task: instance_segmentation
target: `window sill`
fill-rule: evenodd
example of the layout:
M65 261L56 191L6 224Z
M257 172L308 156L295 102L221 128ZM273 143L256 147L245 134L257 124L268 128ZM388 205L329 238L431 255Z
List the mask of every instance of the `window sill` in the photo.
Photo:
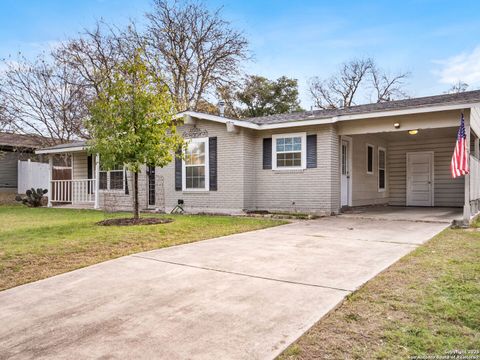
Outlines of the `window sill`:
M205 189L195 190L190 190L184 189L183 188L182 193L187 194L207 194L211 191Z
M124 193L125 191L125 189L112 189L114 190L106 189L99 189L99 192L102 193L106 192L111 193Z
M276 174L289 173L302 173L307 169L303 168L286 168L282 169L276 168L271 170Z

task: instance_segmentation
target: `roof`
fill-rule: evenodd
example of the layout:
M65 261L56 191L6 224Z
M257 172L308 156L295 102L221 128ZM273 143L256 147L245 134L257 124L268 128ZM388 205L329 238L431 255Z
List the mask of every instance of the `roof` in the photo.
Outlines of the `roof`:
M386 116L427 112L461 109L470 107L480 102L480 90L452 94L448 94L369 104L348 107L340 109L317 110L250 118L242 119L230 119L225 117L192 111L186 111L176 115L176 117L184 117L184 119L190 117L259 130L300 126L308 125L334 123L340 121ZM69 152L86 150L87 145L85 141L77 141L36 150L36 153L41 154Z
M86 141L76 141L74 142L66 143L53 146L44 148L41 149L36 151L37 154L60 153L61 153L65 151L65 150L74 151L78 151L85 150L87 145L86 146Z
M435 106L436 105L447 105L464 104L476 102L480 102L480 90L472 91L458 93L423 97L369 104L347 107L340 109L317 110L258 117L242 119L242 121L246 121L257 125L274 124L313 119L319 119L347 115L353 115L407 109Z
M32 135L18 134L7 132L0 132L0 146L4 146L18 148L26 148L35 149L41 147L44 139L37 135Z

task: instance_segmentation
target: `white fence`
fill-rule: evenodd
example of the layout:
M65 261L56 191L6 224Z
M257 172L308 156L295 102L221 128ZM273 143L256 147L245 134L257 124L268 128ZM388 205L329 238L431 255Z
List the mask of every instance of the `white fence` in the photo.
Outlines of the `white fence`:
M59 203L70 203L74 204L79 203L95 203L95 179L76 179L74 180L52 180L52 188L51 201Z
M27 161L18 161L18 193L23 194L29 189L36 188L49 189L49 165L45 163L33 162L29 160Z

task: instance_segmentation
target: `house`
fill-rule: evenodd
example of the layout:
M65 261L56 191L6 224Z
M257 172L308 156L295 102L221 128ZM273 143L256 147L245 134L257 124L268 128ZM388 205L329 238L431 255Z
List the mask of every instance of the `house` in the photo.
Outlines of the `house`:
M39 157L33 152L41 146L41 138L37 136L31 135L16 134L8 132L0 132L0 202L8 202L13 201L17 193L18 171L17 165L19 160L25 160Z
M480 91L466 92L355 106L341 109L308 111L239 120L190 111L182 112L183 123L178 129L189 142L186 160L177 159L164 168L144 168L140 176L140 199L142 208L159 208L169 212L180 200L187 211L238 213L247 210L296 211L330 214L338 213L345 207L384 204L399 206L452 207L463 207L466 220L478 212L480 172L479 158L480 110ZM51 204L64 202L95 207L109 207L126 210L131 208L131 178L121 164L111 171L104 171L98 156L89 155L84 141L41 149L37 153L50 155L62 153L72 154L73 179L53 182ZM470 175L453 179L449 167L462 112L464 114L467 139L470 145Z

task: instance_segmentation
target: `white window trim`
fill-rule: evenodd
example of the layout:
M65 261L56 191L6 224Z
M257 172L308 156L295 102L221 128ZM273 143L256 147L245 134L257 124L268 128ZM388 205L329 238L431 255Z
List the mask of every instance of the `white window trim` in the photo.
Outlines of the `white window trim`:
M187 190L186 183L186 166L185 161L186 160L182 159L182 192L204 192L209 191L209 137L204 137L202 138L193 138L189 140L189 143L205 143L205 188L200 188L196 189L188 188ZM184 151L184 157L185 155L185 149Z
M98 182L100 182L100 178L100 173L105 172L107 173L107 181L106 179L107 184L107 188L105 189L101 189L100 187L100 183L99 184L99 191L102 192L124 192L125 190L125 179L126 175L125 166L123 166L122 169L123 173L122 188L120 189L111 189L110 186L110 174L112 171L115 172L120 172L120 170L101 170L99 171L99 175Z
M366 166L365 171L366 169L366 174L371 175L373 175L375 171L374 165L375 163L375 146L367 143L366 146L366 153L365 151L366 157L366 162L365 164ZM368 171L368 149L371 148L372 148L372 171Z
M291 170L306 169L306 132L299 133L292 133L280 134L272 135L272 170L280 171L285 170ZM287 138L289 137L301 137L301 166L277 167L277 161L276 140L279 138Z
M377 160L378 176L377 182L378 192L385 192L387 187L387 155L386 148L378 146L377 156ZM384 152L385 159L384 164L384 169L383 167L385 179L384 180L384 189L380 188L380 151Z

